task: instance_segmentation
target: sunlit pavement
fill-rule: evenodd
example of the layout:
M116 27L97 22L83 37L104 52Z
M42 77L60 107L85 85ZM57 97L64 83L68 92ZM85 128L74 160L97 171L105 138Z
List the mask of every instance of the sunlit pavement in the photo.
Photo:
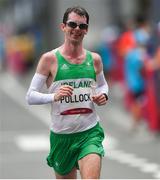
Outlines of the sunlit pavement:
M54 173L52 169L46 165L46 158L49 148L49 130L50 118L49 114L50 108L48 105L38 106L28 106L25 100L25 95L33 74L32 72L22 78L16 79L11 75L4 72L0 74L0 155L0 178L5 179L5 178L12 179L10 178L21 179L25 178L28 179L40 179L55 178ZM160 179L160 159L159 155L160 149L160 137L155 136L146 130L146 126L143 124L139 131L135 133L131 133L130 130L132 120L128 112L124 109L122 100L123 90L120 85L116 85L110 89L110 98L107 105L102 107L97 107L97 110L101 118L101 123L105 130L106 138L104 141L104 147L106 151L105 157L103 158L101 179L112 179L116 178L123 179Z

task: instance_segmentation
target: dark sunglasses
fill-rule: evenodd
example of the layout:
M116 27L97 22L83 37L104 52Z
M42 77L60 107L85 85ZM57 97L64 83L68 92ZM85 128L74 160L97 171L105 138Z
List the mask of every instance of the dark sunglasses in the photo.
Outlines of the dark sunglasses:
M87 30L88 28L88 24L83 23L79 24L75 23L77 22L70 21L65 23L70 27L74 29L75 29L78 25L79 29L83 30Z

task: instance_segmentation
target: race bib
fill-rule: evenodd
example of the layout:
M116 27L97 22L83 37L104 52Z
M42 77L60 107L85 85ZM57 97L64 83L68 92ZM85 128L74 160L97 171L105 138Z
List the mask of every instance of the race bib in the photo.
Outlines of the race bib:
M62 115L66 115L79 114L92 113L93 103L91 98L92 92L92 88L88 87L89 88L78 87L80 88L75 88L73 92L72 96L63 97L60 101L60 114Z

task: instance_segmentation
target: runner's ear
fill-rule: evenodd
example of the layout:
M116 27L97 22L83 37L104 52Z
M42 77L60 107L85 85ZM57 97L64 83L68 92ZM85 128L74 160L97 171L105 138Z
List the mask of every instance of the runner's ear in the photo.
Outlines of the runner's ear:
M64 33L65 29L65 24L63 23L60 24L60 28Z

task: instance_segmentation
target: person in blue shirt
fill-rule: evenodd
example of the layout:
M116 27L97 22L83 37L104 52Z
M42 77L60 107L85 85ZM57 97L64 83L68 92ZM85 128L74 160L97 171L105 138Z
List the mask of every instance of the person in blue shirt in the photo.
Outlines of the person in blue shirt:
M130 109L134 119L132 128L135 130L140 122L142 118L142 113L141 111L145 95L145 80L143 72L144 68L144 62L147 56L147 51L146 47L149 37L148 32L143 29L138 29L136 30L135 30L134 34L136 42L136 47L129 51L126 56L125 59L124 65L125 83L127 87L127 89L130 95L131 103Z

